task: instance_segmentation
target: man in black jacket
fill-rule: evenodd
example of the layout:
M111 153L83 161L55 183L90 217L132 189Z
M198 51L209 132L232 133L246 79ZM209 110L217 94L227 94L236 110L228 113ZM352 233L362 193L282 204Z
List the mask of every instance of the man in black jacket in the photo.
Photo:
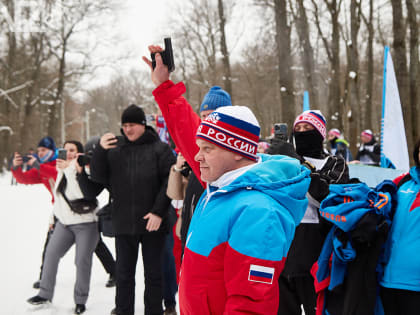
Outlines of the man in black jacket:
M115 232L117 285L116 286L116 309L110 314L127 315L134 315L135 275L139 244L141 242L145 281L144 301L145 305L145 314L162 314L162 301L161 254L163 250L166 230L165 219L169 208L170 200L166 195L167 181L171 165L175 163L175 157L168 145L160 141L159 137L153 129L146 125L146 119L143 110L135 105L131 105L122 113L122 132L123 136L118 139L111 133L106 133L101 137L100 144L94 152L91 164L91 173L92 179L102 183L111 189L113 201L112 219Z

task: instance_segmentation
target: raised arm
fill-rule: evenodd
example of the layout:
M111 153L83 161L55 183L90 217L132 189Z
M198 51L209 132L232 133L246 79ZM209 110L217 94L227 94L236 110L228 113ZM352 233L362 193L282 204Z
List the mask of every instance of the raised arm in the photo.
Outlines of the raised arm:
M193 159L199 150L195 142L195 135L200 122L200 118L193 110L191 106L182 95L186 90L182 82L175 84L169 80L169 73L167 67L163 64L161 56L157 53L155 57L156 61L156 66L153 71L151 61L144 57L142 58L149 66L151 70L151 77L153 82L157 87L153 92L154 97L160 108L163 116L167 125L168 130L176 146L182 153L188 163L198 178L201 178L200 174L199 163ZM149 46L150 52L157 52L163 50L158 46ZM202 182L203 187L206 186Z

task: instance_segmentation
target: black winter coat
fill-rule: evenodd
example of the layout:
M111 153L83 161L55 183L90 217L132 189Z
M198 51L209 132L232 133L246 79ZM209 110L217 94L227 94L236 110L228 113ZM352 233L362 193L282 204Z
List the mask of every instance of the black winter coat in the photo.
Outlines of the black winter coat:
M115 234L120 235L126 234L131 235L148 233L146 229L147 220L142 218L150 212L159 216L165 221L167 216L170 203L170 199L166 196L167 182L171 166L175 163L175 157L170 147L165 143L161 142L156 132L150 127L146 126L145 132L137 141L131 142L125 137L120 146L105 151L100 145L95 148L91 164L91 178L111 189L113 202L112 218ZM167 227L164 221L158 231L164 232Z
M321 251L325 238L329 231L331 224L321 217L319 217L319 224L304 223L300 223L295 230L295 235L289 250L282 276L286 277L305 276L311 277L310 271L312 266L317 260ZM321 170L313 170L311 176L311 183L308 192L313 202L320 202L329 194L329 184L343 184L349 182L349 173L347 165L344 159L338 156L329 156Z

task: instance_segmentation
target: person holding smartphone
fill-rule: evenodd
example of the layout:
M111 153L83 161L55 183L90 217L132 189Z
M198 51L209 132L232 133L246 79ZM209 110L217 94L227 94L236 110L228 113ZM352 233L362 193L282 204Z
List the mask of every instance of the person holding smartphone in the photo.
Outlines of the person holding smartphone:
M92 261L92 257L99 239L99 232L97 226L96 206L90 206L91 204L84 196L77 180L77 174L82 170L81 166L77 164L77 156L84 151L81 143L77 141L67 141L64 145L64 150L60 150L59 157L56 161L57 175L53 191L54 195L53 215L56 219L54 231L47 246L39 293L28 300L28 303L35 305L44 304L52 301L54 292L59 261L74 244L76 248L75 253L76 275L76 279L74 291L75 314L82 314L86 309L85 305L89 294ZM82 209L89 209L82 213L76 208L75 201L82 205Z
M51 194L52 199L52 203L54 203L54 199L53 188L55 184L55 180L57 175L56 165L57 151L55 143L51 137L48 136L41 139L38 144L36 157L34 154L25 156L27 162L23 162L25 157L16 152L12 161L11 173L18 183L27 184L43 184ZM39 288L40 280L41 279L45 255L45 251L51 234L53 229L53 223L51 221L44 245L42 256L42 262L40 268L40 272L39 279L33 285L34 288ZM27 168L24 172L24 164L31 168Z
M57 155L55 141L50 137L48 136L41 139L37 147L37 152L38 160L35 155L26 155L27 165L31 166L31 169L24 172L22 168L24 161L23 156L16 152L13 159L11 172L18 183L27 184L43 184L51 194L52 198L52 201L54 201L53 189L57 173L56 166L56 161Z
M175 163L175 157L169 145L161 141L155 130L146 124L146 117L142 108L135 105L130 105L123 112L121 119L123 138L122 144L116 145L115 135L111 133L104 134L100 140L100 145L95 148L90 166L92 180L96 181L110 188L113 197L112 220L115 234L116 256L116 308L111 314L133 315L135 307L135 278L139 247L141 243L145 282L144 302L146 314L162 314L162 271L160 262L168 227L166 218L168 214L170 199L166 196L167 182L171 166Z

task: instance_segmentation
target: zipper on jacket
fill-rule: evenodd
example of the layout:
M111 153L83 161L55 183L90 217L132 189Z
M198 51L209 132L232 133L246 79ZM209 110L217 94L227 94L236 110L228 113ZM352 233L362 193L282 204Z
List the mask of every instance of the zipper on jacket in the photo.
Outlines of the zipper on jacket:
M136 171L135 154L135 150L131 147L130 157L129 168L133 170L131 173L130 179L131 183L131 213L132 221L134 224L132 226L132 234L135 234L136 226L136 221L137 219L135 215L135 205L134 201L135 189L134 189Z

